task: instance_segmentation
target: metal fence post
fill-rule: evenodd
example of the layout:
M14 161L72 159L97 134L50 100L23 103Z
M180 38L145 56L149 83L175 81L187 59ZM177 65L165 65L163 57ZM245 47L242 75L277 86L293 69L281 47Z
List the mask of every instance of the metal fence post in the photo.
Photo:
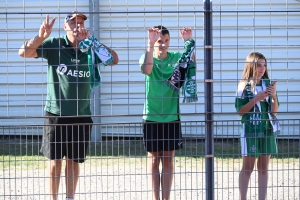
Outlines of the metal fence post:
M92 90L91 97L91 105L92 115L94 116L93 119L94 124L92 129L91 140L94 141L100 141L102 140L101 127L99 124L101 123L100 114L101 116L101 101L100 97L101 87L97 87ZM89 29L90 29L92 35L99 39L100 35L99 30L99 0L90 0L89 3L90 21L90 25Z
M212 42L213 44L212 27L212 0L205 0L204 5L204 76L205 84L204 82L205 100L205 124L206 138L205 142L206 154L206 200L214 200L214 148L213 125L213 47Z

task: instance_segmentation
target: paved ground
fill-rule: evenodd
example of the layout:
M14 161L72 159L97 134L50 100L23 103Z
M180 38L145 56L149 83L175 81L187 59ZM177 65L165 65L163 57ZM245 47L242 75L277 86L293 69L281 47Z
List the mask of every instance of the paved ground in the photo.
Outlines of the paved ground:
M123 200L132 200L151 199L151 193L148 186L148 177L146 173L146 167L143 160L144 158L132 159L128 161L121 160L117 163L111 164L107 158L93 164L87 161L85 164L81 164L81 175L77 191L76 199L80 200L84 199ZM39 167L31 168L24 167L17 169L11 167L0 172L0 199L11 200L22 199L51 199L47 196L48 188L47 171L43 168ZM204 160L200 159L193 162L176 161L176 171L171 199L201 200L206 198L205 171ZM287 199L299 200L300 193L299 190L299 159L297 162L280 164L273 162L270 165L268 199L276 200ZM215 160L215 173L214 175L215 199L239 199L238 190L238 177L241 162L239 160L231 161L234 163L226 163L223 161ZM249 190L249 199L257 199L257 174L253 172ZM60 187L60 199L65 200L64 189L64 180L62 179Z

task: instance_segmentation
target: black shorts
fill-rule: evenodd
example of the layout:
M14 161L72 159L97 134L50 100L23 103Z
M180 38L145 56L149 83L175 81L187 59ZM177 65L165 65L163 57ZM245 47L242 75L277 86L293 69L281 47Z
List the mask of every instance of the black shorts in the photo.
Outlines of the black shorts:
M143 126L143 136L145 149L148 153L149 152L170 151L175 150L182 148L182 138L181 125L180 121L166 122L162 123L149 121L145 120Z
M61 117L48 112L46 112L45 124L43 138L43 143L41 148L41 152L48 158L52 160L61 159L65 156L72 160L76 162L81 163L85 161L87 148L90 141L91 130L93 121L91 117Z

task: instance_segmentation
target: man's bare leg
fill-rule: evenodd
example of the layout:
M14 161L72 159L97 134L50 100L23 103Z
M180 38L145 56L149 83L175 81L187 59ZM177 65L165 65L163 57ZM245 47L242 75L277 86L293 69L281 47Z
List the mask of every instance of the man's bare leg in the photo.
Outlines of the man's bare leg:
M169 200L170 198L170 194L173 181L174 173L174 157L175 151L163 151L162 154L162 177L161 181L162 187L162 199L165 200Z
M151 181L153 194L153 199L155 200L159 200L160 192L160 175L159 168L161 156L160 157L160 152L148 152L148 159L149 173L151 177Z
M50 177L49 182L50 188L50 192L52 200L57 200L58 196L58 193L60 181L61 170L62 164L62 160L50 160L49 165L49 169Z
M66 161L65 173L66 177L66 197L69 198L74 198L75 196L76 189L79 177L79 163L77 162L75 162L67 158Z

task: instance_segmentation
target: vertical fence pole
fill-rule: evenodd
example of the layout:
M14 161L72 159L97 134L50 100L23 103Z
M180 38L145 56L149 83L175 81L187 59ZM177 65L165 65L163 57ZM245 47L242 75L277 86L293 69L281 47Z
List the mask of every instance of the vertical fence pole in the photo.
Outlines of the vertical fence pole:
M206 200L214 200L214 148L213 125L213 48L212 23L212 0L204 0L204 59L204 76L205 84L204 82L205 100L205 124L206 138L205 142L206 154Z
M91 140L94 141L101 141L102 137L100 124L101 120L99 116L101 115L101 107L100 92L100 88L102 87L97 87L95 88L94 88L91 94L91 105L92 115L94 115L93 120L94 124L92 129ZM90 21L89 25L90 25L89 29L90 29L92 35L94 35L98 40L100 36L99 25L99 0L90 0L89 3Z

